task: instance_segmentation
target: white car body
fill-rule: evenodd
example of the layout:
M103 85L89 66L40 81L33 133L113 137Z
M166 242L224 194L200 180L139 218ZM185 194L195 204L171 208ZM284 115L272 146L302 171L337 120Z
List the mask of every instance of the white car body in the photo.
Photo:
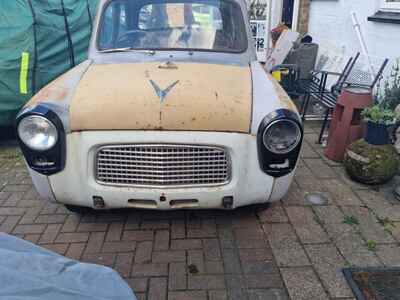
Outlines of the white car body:
M276 121L289 119L301 127L301 122L295 107L281 87L263 68L257 61L247 19L243 17L248 47L240 53L230 53L195 50L185 51L175 49L150 52L128 51L109 53L99 50L97 34L100 30L103 11L111 1L102 0L100 2L88 59L44 88L24 108L17 119L18 124L24 118L32 114L49 116L58 120L59 139L54 149L37 153L20 141L35 186L43 199L68 205L105 209L120 208L143 208L164 210L187 208L212 208L231 209L246 205L272 202L282 199L289 189L296 167L302 139L302 130L294 150L274 161L264 148L261 137L268 126ZM148 171L147 159L144 167L138 171L131 162L148 150L158 161L149 163L156 166ZM209 163L194 161L200 157L196 151L205 151L209 156ZM244 0L235 0L243 16L248 15ZM166 167L162 162L169 160L168 151L176 151L176 156ZM180 163L187 167L180 170L172 165ZM186 173L194 166L198 167L196 172ZM185 152L192 161L186 165ZM181 163L176 158L183 154ZM107 157L101 163L99 157ZM216 99L208 99L215 94Z

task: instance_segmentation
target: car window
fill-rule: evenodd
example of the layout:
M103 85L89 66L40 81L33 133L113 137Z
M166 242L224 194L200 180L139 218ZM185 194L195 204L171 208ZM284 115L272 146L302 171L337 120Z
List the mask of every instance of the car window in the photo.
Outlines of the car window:
M244 52L247 48L247 36L240 6L235 2L224 0L215 1L205 0L191 0L176 2L154 0L150 1L113 0L107 5L103 12L98 43L101 50L129 47L136 49L162 50L166 49L183 50L204 50L222 52Z
M127 28L126 17L126 5L123 5L123 3L116 3L111 4L105 12L103 16L103 22L104 26L102 28L100 38L100 43L105 45L107 44L111 44L113 40L114 35L116 36L124 34Z
M178 4L150 4L143 7L140 11L140 17L139 28L143 30L168 29L174 29L185 27L187 23L184 16L189 14L192 18L191 22L193 27L204 28L211 28L215 30L223 30L222 18L219 9L215 6L203 4L184 4L180 3Z

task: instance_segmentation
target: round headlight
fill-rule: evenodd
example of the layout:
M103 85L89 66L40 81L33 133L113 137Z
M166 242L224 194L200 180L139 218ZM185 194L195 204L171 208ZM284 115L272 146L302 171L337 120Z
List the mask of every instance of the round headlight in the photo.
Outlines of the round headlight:
M41 116L32 115L25 118L21 120L18 126L18 133L19 137L24 144L28 147L34 150L41 151L49 150L57 143L58 135L57 129L53 123L47 119Z
M301 139L301 130L299 126L296 122L288 119L283 119L272 122L265 130L263 134L263 141L264 145L267 149L273 153L278 154L286 154L292 151L299 143Z

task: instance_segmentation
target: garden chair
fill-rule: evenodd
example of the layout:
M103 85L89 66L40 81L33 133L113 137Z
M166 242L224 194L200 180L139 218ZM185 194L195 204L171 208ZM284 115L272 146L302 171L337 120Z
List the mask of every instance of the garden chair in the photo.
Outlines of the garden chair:
M310 80L302 80L298 83L299 89L304 96L302 106L300 110L301 112L302 120L304 121L311 98L315 99L322 104L325 109L325 114L318 141L320 145L322 142L323 135L327 126L329 117L332 113L342 89L351 73L361 53L357 53L355 57L351 57L346 64L342 72L342 73L333 72L320 70L316 71L312 71L312 75ZM328 76L334 76L338 78L335 84L331 88L327 88Z
M383 73L387 65L388 65L389 59L384 59L371 56L360 55L358 60L355 62L354 66L343 84L343 88L349 86L373 91L377 85L379 85L380 81L383 77Z
M390 59L383 59L375 57L362 55L358 53L348 68L344 73L344 75L339 80L337 84L332 86L331 91L335 97L335 103L332 108L327 101L322 99L321 102L326 106L326 111L321 131L319 136L318 143L322 143L323 136L328 124L329 115L331 115L336 104L336 101L340 95L343 89L349 87L363 89L373 92L375 88L383 77L383 73Z

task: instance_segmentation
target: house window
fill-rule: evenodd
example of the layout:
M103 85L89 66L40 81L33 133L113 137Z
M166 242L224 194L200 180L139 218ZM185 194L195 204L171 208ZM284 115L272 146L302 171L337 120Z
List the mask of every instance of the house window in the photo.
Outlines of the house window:
M400 24L400 0L380 0L380 6L378 11L373 15L369 17L368 18L369 21L376 22L387 23Z
M400 11L400 0L381 0L381 9L387 11Z

